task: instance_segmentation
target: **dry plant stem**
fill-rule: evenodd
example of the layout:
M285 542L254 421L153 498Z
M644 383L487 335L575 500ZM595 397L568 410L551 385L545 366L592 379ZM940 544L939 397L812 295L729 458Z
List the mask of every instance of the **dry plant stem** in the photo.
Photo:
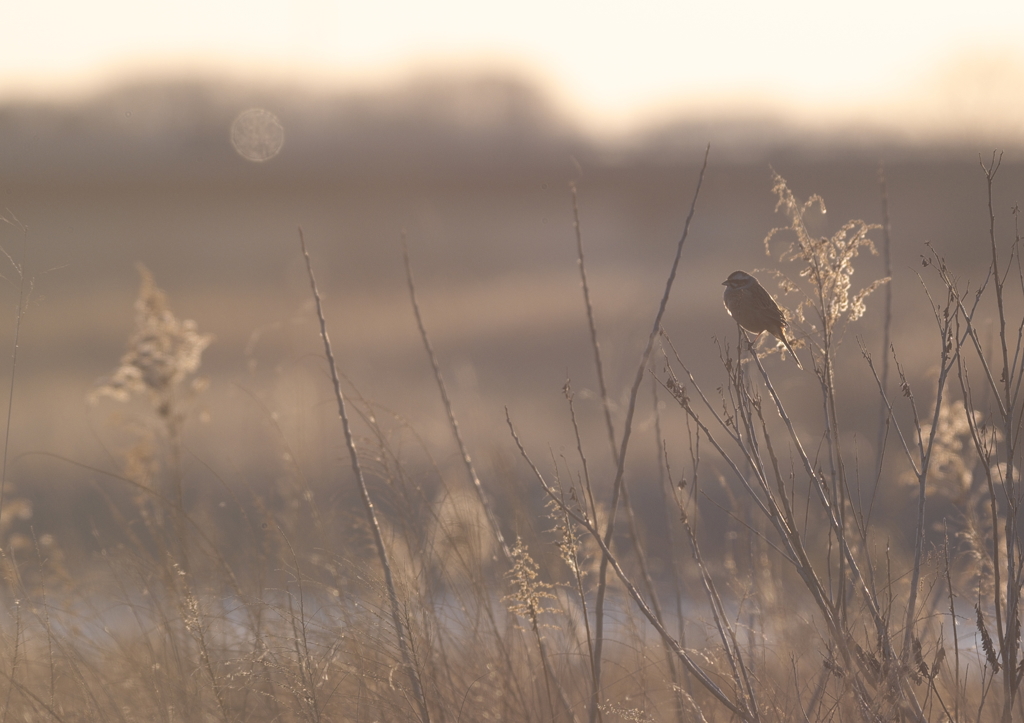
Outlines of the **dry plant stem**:
M311 500L313 499L312 489L306 476L298 463L299 456L292 448L278 418L252 390L237 387L253 404L258 407L263 417L275 432L277 441L283 448L290 463L291 469L301 484L303 496ZM319 506L315 504L308 504L317 531L325 542L328 537ZM234 498L234 492L225 484L223 489ZM203 461L199 460L212 474L213 470ZM242 502L237 502L239 509L243 508ZM219 475L214 475L219 479Z
M15 332L12 353L12 368L8 394L8 405L5 428L2 462L0 469L0 514L2 514L6 487L8 457L14 393L20 334L21 323L24 313L24 304L26 293L26 282L24 265L27 254L27 229L15 219L13 223L21 229L23 241L22 266L15 265L12 259L8 258L19 274L20 279L19 288L19 299L15 322ZM14 659L12 663L12 671L6 696L2 720L6 723L11 693L14 684L14 676L17 669L17 661L20 624L20 607L15 607L19 614L17 620ZM0 217L4 221L11 222L5 217Z
M521 455L548 496L555 504L588 532L601 548L604 558L620 580L640 611L690 673L724 706L743 721L752 723L756 720L743 705L732 700L689 655L669 633L662 622L652 611L639 591L624 572L618 560L605 543L602 534L589 519L563 504L561 497L546 481L524 448L506 409L506 420L513 438Z
M958 334L954 337L952 325L956 314L949 313L955 302L955 295L949 290L947 303L942 313L933 305L933 311L939 328L940 344L940 370L936 384L935 403L927 440L925 441L921 422L910 386L898 365L904 395L908 397L912 408L916 442L916 455L910 451L910 446L896 422L896 428L903 445L906 456L918 481L918 515L915 538L915 554L906 612L901 662L905 664L909 658L914 634L914 623L917 612L917 599L920 581L924 541L924 521L926 502L926 488L930 463L939 426L939 416L948 376L953 367L958 364L963 337ZM881 381L875 373L876 382L882 401L891 417L892 407ZM874 374L874 366L869 362L869 366Z
M15 687L21 695L35 703L38 708L44 710L51 718L59 723L65 719L58 712L26 687L15 679L18 667L19 643L23 635L22 631L21 608L20 603L15 603L15 648L11 674L9 675L0 671L0 675L8 679L8 689L0 721L6 722L11 700L11 692Z
M726 610L713 579L705 564L695 533L683 511L683 515L682 523L687 535L693 557L699 569L706 594L711 606L715 626L722 642L722 647L732 671L734 684L738 690L743 691L747 709L751 711L752 718L757 721L760 717L752 682L744 664L734 627L730 624Z
M661 322L665 312L679 264L682 251L695 210L706 170L710 148L710 143L706 149L697 184L665 288L655 319L632 386L624 422L623 434L616 460L616 475L614 481L607 525L603 534L602 547L603 553L599 569L598 586L595 603L595 641L596 683L600 684L600 669L604 638L604 604L607 585L608 551L613 541L615 520L619 499L622 493L625 460L632 429L632 423L639 391L655 341L661 328Z
M636 558L640 576L643 581L650 605L657 618L664 620L663 613L644 550L640 540L639 528L634 510L631 505L627 487L623 484L622 493L622 505L626 513L627 529ZM675 679L675 669L670 650L665 649L667 663L671 677Z
M767 433L765 436L774 466L778 497L777 501L765 474L763 462L748 449L744 438L723 419L712 405L673 347L674 356L686 373L691 385L697 392L705 406L716 421L743 453L746 461L757 474L756 478L764 496L764 502L751 485L748 478L689 404L688 400L683 400L683 407L689 417L709 441L719 455L728 465L763 515L773 522L786 546L783 556L799 570L810 570L812 574L808 582L811 589L824 592L824 588L814 575L810 564L802 554L802 542L793 512L790 507L789 496L783 485L784 478L779 468ZM748 429L749 438L753 439L753 424L744 416L744 423ZM760 417L761 405L748 404ZM762 417L760 426L763 431L766 427Z
M594 353L595 364L604 415L613 461L617 464L618 451L615 436L614 426L611 415L611 406L604 374L593 309L590 297L589 286L586 273L583 243L578 208L577 189L575 183L570 183L571 191L575 234L576 238L578 262L592 348Z
M222 720L229 721L230 717L223 695L221 682L214 669L198 599L195 594L189 557L187 529L188 521L184 505L183 485L181 427L183 420L173 403L169 403L164 419L170 447L170 472L174 493L174 526L179 554L177 562L181 569L182 602L179 612L183 622L197 644L203 668L209 678Z
M753 356L773 397L777 410L782 417L814 488L844 557L852 573L853 581L859 588L875 626L877 635L882 645L888 647L887 616L882 614L875 599L861 574L842 528L827 494L825 482L814 472L788 417L759 360ZM795 550L798 554L800 563L798 569L829 625L831 634L841 654L846 668L855 667L876 687L883 683L870 672L866 670L860 656L854 654L850 645L852 632L846 626L847 621L840 615L829 593L820 583L797 535L791 512L787 504L786 510ZM925 719L914 694L903 685L903 694L909 701L911 718L921 721ZM867 695L863 688L863 680L859 676L853 681L858 702L866 706ZM773 454L772 459L776 474L779 475L777 461ZM779 478L780 491L783 501L787 499Z
M353 471L372 532L379 559L383 568L390 607L390 612L403 662L419 709L421 721L428 723L430 719L418 672L413 664L410 654L392 572L378 519L362 471L349 422L336 364L327 331L321 300L301 227L299 231L300 248L303 254L312 291L315 300L321 336L329 366L335 396Z
M885 276L891 278L890 227L887 187L884 165L879 170L879 179L882 214L882 252ZM885 284L884 319L883 330L881 384L882 390L887 393L888 387L889 365L888 350L891 344L892 300L892 283ZM884 401L880 399L878 429L876 443L876 487L881 476L881 467L884 455L883 451L888 414Z
M828 275L828 271L815 262L813 279L818 296L817 306L821 323L823 346L821 350L820 365L815 364L815 371L820 385L828 455L831 503L835 514L838 519L838 526L830 534L845 537L847 528L847 482L842 452L839 446L840 440L837 405L835 394L835 320L830 313L823 311L829 308L830 302L827 297L829 284L823 278ZM839 602L838 609L841 625L845 628L847 611L846 560L845 555L839 555L837 577ZM871 566L868 560L869 571Z
M22 262L19 266L8 256L9 260L19 274L19 288L18 303L15 321L15 330L12 351L12 361L11 376L8 392L8 406L6 418L3 448L2 465L0 469L0 515L3 511L6 486L8 457L16 373L17 367L21 323L24 315L24 308L27 296L25 266L27 260L28 242L27 228L15 219L14 223L21 229L23 241ZM0 219L7 221L6 217L0 217Z
M186 629L193 637L199 647L200 659L213 687L213 692L222 721L230 720L224 700L220 682L214 670L203 622L203 617L198 599L195 592L188 560L187 518L184 507L183 478L181 467L181 419L171 404L165 418L170 446L170 468L171 478L174 488L174 527L179 553L179 558L182 574L180 583L183 589L183 604L178 611Z
M627 498L624 494L623 503L629 517L631 532L638 563L654 614L660 619L664 619L646 558L639 543L639 537L633 511ZM582 441L574 406L570 383L566 381L565 389L578 452L582 463L584 484L583 497L591 504L588 513L596 521L597 513L593 503L593 499L588 462L582 446ZM594 653L586 600L582 585L582 580L577 574L577 580L592 670L596 660ZM663 643L667 666L673 685L678 685L678 677L672 651ZM592 687L590 717L600 719L601 715L596 686ZM684 720L684 704L680 691L676 689L675 694L677 706L676 710L680 723ZM566 504L563 498L562 505Z
M756 354L751 355L772 398L776 409L782 418L794 447L810 480L838 544L840 552L848 568L851 581L859 592L874 623L879 640L887 646L889 641L888 624L860 569L841 520L830 497L826 483L815 470L801 443L791 420L768 375ZM903 697L909 707L905 712L920 721L924 721L924 715L916 696L906 680L902 678L896 682ZM847 634L843 619L833 620L835 641L843 652L845 660L860 663L858 656L852 656L848 648ZM908 618L912 623L916 598L916 588L920 575L920 557L915 555L915 571L910 600L908 604ZM822 611L840 612L825 599L819 599ZM906 632L904 656L909 654L911 631ZM915 466L919 481L925 478L928 464L924 464L923 472ZM917 531L918 545L921 541L923 522L919 516ZM923 445L919 445L920 452L925 455ZM933 426L932 442L937 424ZM928 454L932 450L929 443ZM922 457L927 462L928 456Z
M982 166L986 178L989 215L989 231L994 285L999 317L999 337L1001 349L1003 393L1005 413L1002 420L1006 447L1003 487L1008 507L1006 515L1004 536L1006 547L1005 631L1000 631L1003 671L1003 687L1004 699L1003 720L1008 722L1019 685L1017 674L1017 657L1020 628L1019 612L1020 600L1020 577L1024 567L1018 564L1017 518L1018 506L1014 469L1020 420L1015 421L1016 403L1015 395L1011 392L1013 372L1010 367L1007 343L1007 331L1003 292L1006 276L1000 277L995 234L995 217L993 207L993 181L1001 163L1001 155L994 154L989 167ZM995 606L998 616L1000 605L997 583Z
M3 710L3 714L0 723L6 723L7 719L7 714L10 709L10 705L12 692L15 685L15 677L17 673L19 657L21 636L21 617L20 613L21 609L19 601L15 601L14 607L15 613L15 637L12 655L11 672L8 678L8 683Z
M767 373L756 354L751 354L752 358L759 370L776 408L787 428L790 438L793 442L805 472L809 477L825 512L830 525L837 534L841 550L849 565L855 582L863 594L871 615L880 630L884 630L884 621L879 610L877 602L867 587L858 565L842 531L841 522L827 493L827 487L825 482L816 471L802 444L790 418Z
M406 240L403 233L402 240L403 258L410 297L418 329L431 365L453 435L458 446L469 480L472 485L507 565L511 566L514 561L500 528L500 524L494 512L493 507L482 485L462 436L441 372L439 363L431 343L419 308ZM572 719L571 708L566 694L551 666L550 659L545 642L537 627L533 627L547 683L555 688L562 706ZM497 624L493 617L490 607L486 605L486 614L495 632L496 639L500 640ZM512 664L508 657L507 649L502 644L502 649L507 661L508 669L512 671Z
M181 460L181 417L175 410L174 404L170 404L167 412L164 416L170 448L170 473L174 490L174 527L180 556L174 563L179 564L182 574L180 582L183 590L179 593L182 597L179 613L186 628L192 636L198 646L200 658L204 669L210 680L221 717L225 722L230 719L223 696L222 685L214 669L204 628L199 602L195 594L189 561L187 529L188 519L184 508L183 479Z
M835 609L829 600L827 592L819 580L805 552L796 526L785 490L781 488L783 478L762 418L761 425L764 430L766 446L770 454L775 475L780 487L780 496L785 510L780 510L772 495L759 460L750 457L751 463L771 506L770 522L776 527L787 548L785 552L766 540L769 544L795 567L815 599L821 610L832 637L841 641L844 639ZM703 572L705 589L717 619L726 620L724 610L710 575ZM727 653L735 652L731 657L735 659L734 668L743 673L743 665L738 646L735 641L735 636L730 627L729 632L730 641L722 640ZM703 570L703 564L699 558L700 554L692 531L688 529L695 557ZM724 638L726 623L718 623L720 633ZM748 682L751 699L753 695L748 676L744 672L744 677ZM717 442L712 438L712 444L721 451ZM760 409L758 405L757 410L760 418Z
M991 267L999 318L999 336L1001 351L1002 370L1000 379L1003 383L1001 420L1006 448L1004 454L1003 490L1007 506L1004 525L1006 582L1004 606L1006 618L999 632L1003 671L1003 721L1009 722L1020 684L1017 669L1020 628L1021 578L1024 573L1024 566L1018 557L1019 547L1017 524L1019 504L1015 474L1016 453L1022 419L1013 387L1016 377L1018 390L1024 368L1018 366L1020 339L1018 332L1018 347L1014 355L1014 369L1010 365L1007 340L1008 335L1004 305L1004 284L1010 270L1009 263L1004 275L1000 277L995 232L995 216L993 208L993 183L1001 163L1001 154L994 153L989 166L981 165L986 178L989 216L989 236L992 260ZM997 580L994 604L998 628L1000 614L999 585ZM993 510L995 505L990 471L988 477ZM994 553L998 554L998 542L993 534ZM996 518L992 522L996 530Z
M318 678L309 641L308 630L309 620L305 610L305 595L303 590L302 575L298 557L292 545L291 540L278 528L279 533L285 542L292 557L298 594L297 596L299 609L297 617L294 610L295 596L287 595L289 619L292 631L291 637L303 695L297 697L300 705L306 707L310 718L318 723L321 719L321 704L318 700Z
M997 245L995 237L995 216L993 208L993 182L1001 164L1002 153L997 156L994 152L991 164L987 167L982 163L982 168L986 176L987 188L987 197L989 216L989 234L992 259L991 266L993 273L1000 327L999 335L1002 355L1004 392L1007 403L1011 400L1010 388L1011 380L1008 374L1009 366L1006 332L1006 324L1003 297L1003 286L1006 280L1000 278L997 254Z
M998 503L990 462L991 454L974 417L973 393L967 378L967 372L961 353L958 374L966 410L966 417L978 458L984 462L983 467L987 486L992 536L991 546L992 571L994 585L993 604L999 641L1004 641L1003 610L1000 597L1002 562L1000 558L1001 542L999 528ZM986 279L975 294L975 301L969 312L953 280L941 260L937 265L940 277L954 301L968 331L958 338L958 348L962 348L967 338L971 339L977 359L981 363L992 398L996 404L1005 435L1013 428L1015 400L1004 399L992 375L991 368L973 322L973 317L990 279L998 276L998 269L990 266ZM1011 461L1015 458L1012 437L1007 436L1009 449L1005 453ZM1008 660L1001 647L1002 663ZM1008 566L1010 577L1014 577L1013 572ZM1018 374L1024 373L1024 369L1017 369ZM1008 706L1004 711L1004 715L1008 713ZM1008 578L1007 585L1013 584Z
M811 716L813 711L817 708L824 693L826 684L832 672L823 667L819 674L817 683L809 701L806 706L801 706L801 712L803 717L804 723L811 723ZM793 677L794 681L798 681L800 677L797 670L795 658L791 658L791 665L793 672ZM797 690L797 700L799 704L799 687Z
M577 190L575 184L570 184L578 262L591 342L608 437L613 463L618 467L618 452L611 412L611 404L607 388L586 271L583 241L579 216ZM654 584L649 572L640 537L634 512L629 499L628 487L622 486L623 505L626 511L629 534L652 607L658 616L662 615ZM601 662L598 658L592 668L594 675L589 715L591 723L601 718L600 710L601 686ZM675 668L670 651L666 650L666 660L674 682ZM603 618L603 604L597 612L599 618ZM676 711L682 715L681 705Z
M764 502L750 485L748 478L686 401L683 405L686 412L733 471L750 496L776 529L786 550L775 549L794 566L817 604L829 629L830 635L839 647L845 665L849 666L853 660L847 644L847 634L826 588L819 578L805 549L784 483L784 479L761 413L761 404L748 399L744 404L743 423L747 429L747 439L753 440L753 420L746 417L751 409L757 414L760 428L765 440L777 486L777 494L773 492L761 459L757 452L745 444L745 440L725 422L711 406L688 370L688 377L712 414L742 451L764 497ZM733 383L740 383L742 376L736 375ZM737 387L745 394L744 387Z
M679 643L682 647L686 645L682 605L683 594L675 551L676 547L673 531L672 503L675 499L671 489L672 483L662 431L657 389L658 379L653 374L651 380L656 450L659 462L659 488L662 494L667 534L667 546L668 566L674 588ZM671 663L670 670L677 709L677 720L681 723L685 722L685 703L674 663ZM672 659L671 652L666 648L668 660ZM687 676L687 684L693 689ZM694 467L698 466L695 460Z
M214 694L222 720L226 722L232 719L227 707L223 695L221 683L214 670L201 614L198 600L190 587L186 587L186 600L187 608L182 612L191 618L185 621L187 627L195 627L192 633L199 647L200 657L204 668L210 679ZM194 620L191 617L194 611Z
M1018 399L1024 368L1021 364L1021 328L1017 329L1017 340L1012 364L1010 360L1004 301L1004 285L1010 271L1013 257L1018 252L1019 236L1016 241L1004 273L999 272L993 204L993 182L1002 157L994 153L989 165L981 164L987 183L991 261L986 279L975 293L975 301L969 311L957 284L939 257L933 263L966 327L966 331L956 339L960 346L970 339L996 409L1004 446L999 452L1002 464L1001 494L997 497L991 441L975 414L980 411L975 404L966 366L961 357L958 370L967 421L978 458L981 462L987 487L991 530L990 549L994 587L992 603L999 645L998 657L1003 673L1002 685L1003 699L1002 721L1010 721L1014 703L1020 704L1017 660L1020 648L1020 592L1024 566L1020 557L1018 519L1020 501L1016 469L1022 419ZM998 383L993 375L992 367L972 319L989 281L993 279L999 318L1000 354L1002 367ZM998 502L1000 497L1006 502L1006 513L1001 540ZM1000 554L1005 539L1005 558ZM1005 570L1005 584L1002 579Z
M560 705L569 721L575 723L576 719L561 687L557 683L557 679L553 674L548 652L542 638L539 620L537 614L530 614L530 624L536 640L544 671L545 687L550 711L553 720L557 718L554 701L552 699L552 687L557 695Z
M54 645L54 632L51 624L49 611L50 607L47 597L45 582L40 587L40 605L43 622L46 633L48 670L49 674L49 708L56 708L56 675L53 645ZM42 560L43 556L34 529L32 535L37 560Z
M583 473L583 506L587 514L597 520L597 511L593 496L588 462L582 446L582 441L574 406L574 398L567 379L565 390L578 452L581 462ZM583 584L583 576L577 563L573 570L583 615L588 654L590 659L592 677L594 674L593 668L594 660L593 639L586 596ZM569 529L569 516L563 512L566 529Z
M30 700L36 704L37 708L46 712L48 716L59 723L61 723L66 719L61 716L57 710L49 708L45 702L34 693L22 684L12 680L11 682L25 698ZM1 671L0 675L5 675Z
M960 721L959 712L961 694L960 679L960 656L957 629L957 624L954 600L954 594L950 571L950 565L948 531L944 529L944 543L943 547L945 567L945 575L948 595L950 618L954 651L954 682L953 721Z
M440 369L438 360L430 342L421 314L416 295L407 243L403 232L402 239L403 258L410 298L418 329L431 365L453 435L458 446L470 482L486 515L494 536L506 561L511 564L512 558L489 499L476 472L470 455L463 439Z
M926 485L935 438L939 427L939 415L948 375L959 356L959 349L951 350L951 344L946 344L950 336L949 315L947 312L945 326L940 325L941 347L940 355L941 361L940 372L936 387L935 405L927 445L922 443L921 430L915 409L914 415L918 442L919 465L915 471L918 477L919 486L918 501L918 516L915 540L915 556L906 615L904 641L902 656L904 663L909 657L914 630L914 624L918 591L920 580L925 531ZM949 357L952 350L953 360ZM910 389L908 384L905 389Z

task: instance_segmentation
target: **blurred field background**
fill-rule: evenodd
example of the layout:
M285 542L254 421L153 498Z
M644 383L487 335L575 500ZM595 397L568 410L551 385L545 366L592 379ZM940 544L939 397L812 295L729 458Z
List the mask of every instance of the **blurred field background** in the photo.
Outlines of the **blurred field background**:
M470 443L482 460L513 454L502 411L507 406L529 440L559 449L573 443L560 390L568 375L583 394L596 389L576 261L570 182L578 187L580 218L612 397L621 401L628 389L688 207L704 146L712 143L709 170L664 326L701 377L722 377L717 340L734 342L735 327L721 303L721 281L734 269L776 268L762 240L786 220L774 211L772 168L804 196L823 195L829 212L817 222L823 234L850 217L881 223L880 169L886 176L891 223L895 337L911 379L931 374L929 332L915 320L929 308L917 277L927 241L968 278L985 268L986 207L978 154L991 155L988 146L913 145L885 137L863 139L840 132L808 140L794 128L752 120L675 123L617 142L595 140L557 115L540 92L510 77L426 78L394 91L333 97L197 83L126 87L79 103L9 104L0 111L0 201L15 224L2 226L4 249L19 262L24 253L33 288L23 327L11 442L18 489L35 500L34 524L90 546L82 505L95 494L79 470L41 461L28 453L48 452L100 467L119 451L107 434L120 405L87 406L86 394L116 366L132 328L138 262L148 266L176 312L216 338L203 358L202 375L211 380L186 431L190 452L223 475L260 488L278 475L263 415L280 413L290 444L308 445L310 475L331 500L347 498L328 450L339 455L310 298L296 236L300 224L311 246L342 371L361 395L407 420L445 466L456 457L416 329L401 263L401 236L406 234L423 312ZM231 148L229 128L237 115L250 107L268 108L280 118L286 140L279 156L260 164L247 161ZM878 402L853 390L849 401L849 433L859 432L870 458ZM882 321L876 300L843 342L880 352ZM995 208L1009 212L1020 182L1019 151L1008 151ZM867 256L860 261L864 281L883 275L881 258ZM8 269L4 304L13 319L17 288ZM855 360L849 373L869 383L867 368ZM783 367L783 385L805 382ZM11 344L14 322L1 330ZM207 480L194 486L216 495Z

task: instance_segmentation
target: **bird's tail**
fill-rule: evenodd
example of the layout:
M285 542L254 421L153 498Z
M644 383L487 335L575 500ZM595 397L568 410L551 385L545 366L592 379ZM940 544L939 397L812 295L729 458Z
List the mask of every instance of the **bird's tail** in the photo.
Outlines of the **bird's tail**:
M803 370L803 367L799 359L790 343L783 334L780 338L783 343L789 352L792 356L795 362L798 367L798 369Z

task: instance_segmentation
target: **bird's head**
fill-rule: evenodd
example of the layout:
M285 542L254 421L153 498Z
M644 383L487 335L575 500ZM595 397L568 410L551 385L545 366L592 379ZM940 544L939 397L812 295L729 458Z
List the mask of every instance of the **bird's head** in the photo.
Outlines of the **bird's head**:
M737 270L730 274L726 281L722 282L722 285L728 286L729 288L736 289L744 287L757 282L755 278L746 272Z

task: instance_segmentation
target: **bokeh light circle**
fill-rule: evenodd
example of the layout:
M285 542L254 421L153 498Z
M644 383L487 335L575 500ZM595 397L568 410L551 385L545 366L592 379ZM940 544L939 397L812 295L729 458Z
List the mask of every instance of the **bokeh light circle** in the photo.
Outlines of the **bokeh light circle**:
M284 129L278 118L271 112L261 108L253 108L244 111L237 116L231 126L230 137L232 145L241 156L251 161L262 162L274 157L280 152L284 142Z

